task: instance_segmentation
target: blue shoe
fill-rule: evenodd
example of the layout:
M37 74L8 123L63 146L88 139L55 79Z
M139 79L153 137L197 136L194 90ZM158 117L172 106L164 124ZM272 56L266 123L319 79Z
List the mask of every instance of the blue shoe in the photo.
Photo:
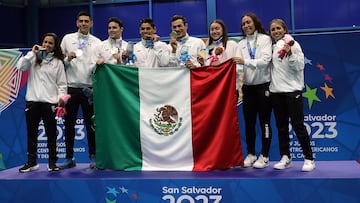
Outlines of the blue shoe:
M65 169L75 167L76 165L75 159L73 158L68 158L64 160L64 161L60 166L61 169Z
M90 156L90 167L91 169L95 169L96 167L96 155L92 154Z

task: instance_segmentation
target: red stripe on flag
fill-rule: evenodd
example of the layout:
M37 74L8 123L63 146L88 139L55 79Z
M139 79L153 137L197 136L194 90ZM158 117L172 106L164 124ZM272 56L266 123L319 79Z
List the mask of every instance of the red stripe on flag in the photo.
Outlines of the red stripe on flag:
M243 164L243 157L240 136L240 132L238 118L236 84L236 66L230 59L219 66L214 67L212 66L199 68L191 70L191 105L193 144L194 166L194 171L202 171L218 169L226 169Z

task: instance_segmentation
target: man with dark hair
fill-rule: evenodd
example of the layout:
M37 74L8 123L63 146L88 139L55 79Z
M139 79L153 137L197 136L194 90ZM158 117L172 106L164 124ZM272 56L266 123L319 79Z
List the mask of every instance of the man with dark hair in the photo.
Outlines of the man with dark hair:
M92 122L91 118L92 118L94 112L93 107L84 90L88 90L92 88L92 83L91 76L92 70L95 65L95 48L101 41L96 37L90 34L90 30L93 25L93 21L90 14L82 11L78 14L76 24L78 28L78 32L71 33L64 36L61 45L62 50L66 57L64 60L68 85L68 92L71 96L66 105L67 114L65 116L65 134L66 154L66 158L64 162L61 166L63 168L68 168L76 166L74 154L75 127L79 106L81 106L86 128L89 152L90 164L90 168L95 168L96 155L95 140L95 133L91 126Z
M166 43L159 41L160 37L156 33L156 28L155 24L153 20L149 18L145 18L140 21L140 25L139 32L141 36L141 41L134 45L134 53L136 57L135 66L140 67L154 67L167 66L169 62L169 56L170 52L168 48Z
M188 28L188 24L184 16L178 15L172 16L171 23L172 32L170 35L170 42L169 42L171 53L169 66L183 66L189 68L193 68L201 66L197 59L198 55L202 49L206 48L205 44L202 39L197 38L189 36L188 31L187 33Z
M122 38L122 34L124 29L122 21L115 17L111 17L108 21L108 32L109 38L101 42L101 44L97 47L95 52L96 54L97 59L96 63L99 64L107 63L112 64L124 64L123 58L127 57L129 55L128 54L126 50L128 45L128 42L124 41Z

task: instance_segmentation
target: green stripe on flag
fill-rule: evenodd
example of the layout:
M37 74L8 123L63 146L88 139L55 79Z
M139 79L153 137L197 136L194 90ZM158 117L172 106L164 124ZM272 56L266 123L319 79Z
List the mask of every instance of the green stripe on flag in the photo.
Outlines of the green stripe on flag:
M138 69L129 67L107 64L97 66L93 79L94 87L94 102L96 130L96 138L97 168L121 168L131 170L141 170L142 165L140 140L139 107L140 107L139 94ZM122 97L115 99L109 99L108 96L115 97ZM112 119L97 119L100 118L108 118L109 117Z

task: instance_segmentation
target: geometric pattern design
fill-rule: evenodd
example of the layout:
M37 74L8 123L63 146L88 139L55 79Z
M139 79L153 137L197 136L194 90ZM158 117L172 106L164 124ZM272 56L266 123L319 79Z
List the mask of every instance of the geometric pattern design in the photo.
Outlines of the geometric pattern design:
M18 60L21 55L21 52L14 50L6 50L2 49L1 51L0 49L0 113L2 112L13 103L16 99L17 98L20 86L21 78L22 73L15 66Z

